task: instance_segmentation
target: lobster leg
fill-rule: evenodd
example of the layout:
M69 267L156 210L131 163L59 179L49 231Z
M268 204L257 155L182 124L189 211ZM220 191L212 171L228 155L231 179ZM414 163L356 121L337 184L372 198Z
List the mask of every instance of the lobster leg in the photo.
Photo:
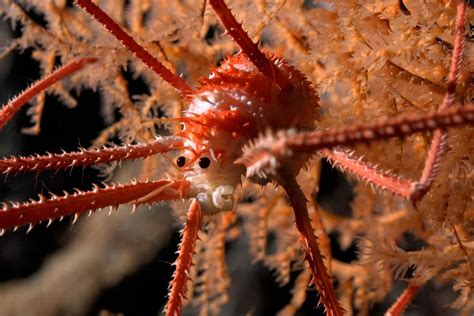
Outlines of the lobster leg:
M0 129L10 120L13 115L21 109L21 107L38 94L63 78L83 68L86 64L96 62L97 58L78 58L61 67L45 78L39 80L17 97L7 103L0 111Z
M312 153L317 152L335 165L380 188L388 190L395 194L414 202L422 198L427 192L435 175L439 162L440 151L430 149L420 181L405 180L383 172L343 151L329 149L335 146L359 143L367 143L376 139L383 139L408 135L416 132L474 123L474 105L455 107L434 113L413 116L406 118L400 117L368 125L356 125L345 128L324 132L279 133L266 135L255 141L244 149L244 155L235 162L244 164L247 168L247 177L265 177L276 173L278 169L296 153ZM434 138L431 146L437 146L439 140Z
M18 157L12 157L0 160L0 173L6 173L11 174L30 171L41 172L45 170L58 170L71 167L97 165L97 164L134 159L143 158L159 153L163 153L183 147L183 142L179 137L169 136L165 137L158 137L148 143L143 143L111 147L106 147L94 149L83 149L77 152L67 152L60 154L49 154L42 156Z
M398 298L392 306L386 311L385 316L400 316L416 294L420 288L422 286L418 285L410 284L403 292Z
M164 80L176 89L184 96L193 92L192 88L189 85L183 78L173 73L147 51L143 46L139 44L128 34L100 8L90 0L76 0L76 3L80 6L100 23L138 58Z
M375 140L386 139L394 137L403 137L414 133L464 125L474 125L474 103L460 107L455 107L432 113L412 115L405 117L400 116L390 119L384 119L371 124L355 125L328 131L322 131L291 133L280 132L275 135L271 134L265 135L255 141L245 148L243 156L235 162L244 164L248 168L258 167L256 171L266 171L265 168L269 168L271 160L281 160L285 157L290 157L293 153L304 152L310 153L325 148L331 148L343 145L350 145L358 143L368 143Z
M325 307L327 315L336 316L342 316L343 313L332 285L332 281L324 264L322 255L309 217L308 210L306 205L307 201L301 189L293 176L289 172L281 174L278 183L283 186L288 195L289 200L295 214L295 219L297 228L300 234L301 243L306 254L306 260L308 261L313 278L313 282L316 286L322 303Z
M130 203L136 205L148 203L149 204L159 201L183 198L187 196L189 189L189 182L182 180L155 180L157 181L135 182L127 184L116 184L99 186L95 185L92 191L81 191L77 190L72 194L66 193L62 196L52 195L48 198L40 194L38 202L33 200L25 203L11 202L4 203L3 207L0 211L0 229L2 234L7 229L14 228L23 225L30 225L30 229L35 224L44 221L52 222L54 219L69 215L73 215L75 219L81 214L87 211L92 211L109 206L113 209L122 204Z
M176 267L170 286L169 296L167 304L165 308L165 312L167 316L181 315L181 311L183 300L185 299L186 285L189 278L190 270L192 263L192 258L197 239L198 239L198 232L201 226L202 218L201 209L199 203L196 199L193 199L188 211L186 224L182 232L182 239L179 248L179 254L175 263Z
M282 74L282 73L274 63L270 60L267 57L250 38L247 33L243 30L241 24L237 22L235 18L223 0L209 0L210 5L211 5L223 24L227 32L240 47L245 55L247 55L252 62L258 69L261 72L270 79L275 81L279 88L283 90L291 86L290 80Z
M463 59L465 39L465 28L467 16L467 3L463 0L459 0L457 5L456 24L455 38L449 74L448 75L447 90L443 102L438 109L444 110L452 107L455 99L456 85ZM439 162L444 151L446 142L447 134L445 130L441 129L435 129L430 147L421 176L418 182L414 183L410 197L412 201L420 200L426 194L430 188L437 172Z

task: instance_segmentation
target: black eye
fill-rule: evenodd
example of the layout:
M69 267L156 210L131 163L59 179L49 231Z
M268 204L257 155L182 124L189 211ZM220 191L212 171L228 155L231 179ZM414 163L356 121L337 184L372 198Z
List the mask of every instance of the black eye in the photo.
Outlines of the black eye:
M177 158L176 163L179 168L183 167L185 165L186 159L184 156L181 156Z
M207 169L210 165L211 163L210 159L206 157L201 157L203 158L200 158L198 162L199 166L203 169Z

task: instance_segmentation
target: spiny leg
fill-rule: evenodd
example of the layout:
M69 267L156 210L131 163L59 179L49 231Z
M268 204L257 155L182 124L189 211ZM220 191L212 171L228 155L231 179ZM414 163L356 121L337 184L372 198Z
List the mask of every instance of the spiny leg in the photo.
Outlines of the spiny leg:
M143 143L110 147L105 147L93 149L85 149L75 152L66 152L59 154L47 154L43 156L17 157L12 157L0 160L0 173L6 173L11 174L30 171L39 172L46 170L58 170L72 167L93 165L148 157L155 154L168 152L183 147L183 142L181 138L172 136L167 136L163 137L158 137L147 143Z
M65 192L63 196L59 196L52 194L50 198L40 195L38 201L33 200L25 203L13 202L9 202L3 203L3 207L0 211L0 232L2 233L7 229L11 229L23 225L30 225L30 229L35 224L44 221L52 222L55 218L61 218L64 216L72 215L76 218L81 214L87 211L92 211L109 206L113 209L118 207L121 204L131 203L135 205L145 204L146 203L150 204L158 201L179 199L187 196L189 189L189 183L184 180L154 180L156 181L134 182L127 184L117 184L99 186L94 184L93 190L89 191L81 191L77 190L72 194Z
M306 260L308 261L313 277L312 281L316 286L322 302L325 307L327 315L342 316L343 314L332 285L332 281L324 264L322 255L309 216L306 203L308 203L301 189L295 179L294 175L281 171L278 177L278 182L286 191L291 205L295 214L296 225L300 234L301 243L306 254Z
M177 90L184 96L193 93L192 89L186 81L181 77L173 73L147 51L144 47L139 44L128 34L100 8L90 0L76 0L76 3L80 6L107 29L108 31L137 57L158 75Z
M201 209L197 200L193 198L187 214L187 220L184 228L182 232L182 240L179 246L179 254L175 263L176 267L170 286L169 296L167 304L165 308L165 312L167 316L181 315L182 304L184 299L185 299L186 285L189 278L195 246L198 238L198 232L201 226L202 218Z
M244 155L235 162L244 164L247 168L247 177L262 174L270 174L274 173L280 161L290 158L297 153L309 153L344 145L352 145L358 143L368 143L375 140L379 140L410 135L416 132L424 132L437 129L474 124L474 104L461 107L453 107L446 110L431 113L397 117L392 119L382 119L372 124L358 124L338 129L326 131L302 132L298 133L281 131L275 134L271 133L264 135L244 148ZM410 195L401 193L407 189L404 188L395 193L409 199Z
M227 32L239 46L245 55L247 55L252 62L258 69L262 73L271 80L276 82L277 86L281 89L284 90L291 87L291 82L278 68L272 61L268 59L265 55L251 39L248 35L242 28L241 24L239 24L223 0L209 0L209 2L220 19L224 26Z
M412 181L400 178L388 173L383 173L374 166L352 156L350 152L339 150L322 149L319 153L319 155L325 158L335 166L339 167L343 171L354 175L361 180L374 185L379 188L387 190L407 199L410 197L413 185Z
M13 115L21 109L21 107L38 94L58 81L71 74L83 68L87 64L98 61L96 58L78 58L59 68L45 78L40 79L18 96L6 104L0 111L0 129L10 120Z
M458 0L457 11L456 16L455 35L453 50L447 84L447 90L442 103L439 108L441 111L452 107L455 99L456 86L463 59L465 39L465 29L467 14L467 3L463 0ZM437 128L434 132L430 147L420 179L414 184L410 199L414 202L422 198L429 190L436 175L440 160L445 148L447 134L445 130Z
M385 316L400 316L413 299L413 298L416 294L420 288L420 286L418 285L410 284L403 292L398 298L392 306L386 311Z

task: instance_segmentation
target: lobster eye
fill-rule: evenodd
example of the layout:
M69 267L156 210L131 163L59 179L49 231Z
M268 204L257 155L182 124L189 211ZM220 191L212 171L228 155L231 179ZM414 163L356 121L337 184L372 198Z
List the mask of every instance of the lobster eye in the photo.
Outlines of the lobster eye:
M206 169L210 166L211 162L209 158L207 157L201 157L198 162L200 168L205 169Z
M179 156L176 161L177 166L180 168L181 168L185 165L186 161L186 158L183 156Z

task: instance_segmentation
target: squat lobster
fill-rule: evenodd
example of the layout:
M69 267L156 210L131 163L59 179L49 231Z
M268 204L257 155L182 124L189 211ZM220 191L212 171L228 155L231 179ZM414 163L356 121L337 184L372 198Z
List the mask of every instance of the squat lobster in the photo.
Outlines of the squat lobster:
M192 198L166 311L169 316L180 313L194 247L203 214L212 214L233 209L232 193L244 173L253 181L263 185L274 180L285 189L295 213L296 223L313 279L329 315L343 315L324 264L308 215L305 198L295 179L296 174L315 151L351 172L382 188L416 202L429 190L446 139L442 128L474 122L473 107L452 108L457 76L462 58L466 4L461 1L458 5L456 37L447 93L438 113L388 120L371 125L361 125L330 132L315 131L317 118L318 99L313 87L300 72L292 67L283 59L261 50L251 40L222 1L214 0L209 1L228 32L242 50L241 54L230 58L215 70L208 79L204 79L200 88L192 89L185 80L171 72L139 45L96 5L87 0L77 0L78 4L93 16L138 57L189 101L189 107L183 116L175 119L184 126L177 136L161 137L150 143L28 158L16 157L0 161L0 171L10 174L27 171L39 171L140 158L173 150L183 150L176 163L182 171L182 178L174 180L158 180L115 186L95 187L92 191L48 198L40 196L40 201L6 204L0 215L0 228L5 229L68 215L78 216L82 212L108 206L115 207L123 203L141 204L181 198ZM357 141L362 142L404 135L432 129L436 130L422 176L417 183L382 174L340 151L326 149ZM65 66L4 107L0 115L1 127L33 95L65 76L96 60L93 58L81 58Z

